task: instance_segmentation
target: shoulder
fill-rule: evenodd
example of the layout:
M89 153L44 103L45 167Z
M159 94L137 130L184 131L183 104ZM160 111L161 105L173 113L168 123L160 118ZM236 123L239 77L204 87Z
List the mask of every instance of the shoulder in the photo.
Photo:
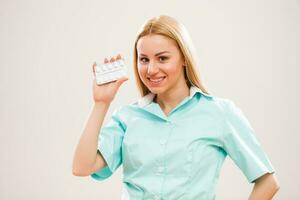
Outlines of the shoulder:
M225 112L225 113L229 110L235 106L235 104L232 99L227 98L223 97L216 97L215 100L215 102L214 102L216 106L220 109L221 112Z
M217 102L216 100L216 105L218 105L220 115L223 119L224 125L226 127L232 128L233 127L245 130L246 129L250 130L250 129L254 132L252 127L249 121L244 112L236 102L231 99L225 98L218 98Z
M137 110L141 107L138 105L138 101L135 101L133 102L119 106L116 110L119 114L123 115L127 115L132 114L132 112L135 110Z
M242 110L235 101L229 98L223 97L213 96L213 98L206 100L205 99L208 108L212 111L215 116L224 124L224 122L226 126L229 122L232 123L239 124L244 123L244 124L248 123L248 121L243 111Z
M138 114L139 110L140 110L138 104L137 106L137 102L133 102L131 103L125 104L117 106L113 111L112 114L112 116L120 121L120 123L124 124L125 125L134 117Z
M229 98L217 96L216 95L212 95L209 97L203 96L206 98L202 98L202 102L203 100L205 105L206 106L211 109L212 109L222 115L226 113L231 109L235 107L233 100L229 99Z

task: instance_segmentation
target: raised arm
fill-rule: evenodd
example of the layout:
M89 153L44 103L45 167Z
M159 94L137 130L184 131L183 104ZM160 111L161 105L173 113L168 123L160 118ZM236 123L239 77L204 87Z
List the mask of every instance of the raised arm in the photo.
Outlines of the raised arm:
M98 85L94 77L93 84L93 96L95 104L89 118L75 151L72 167L72 171L73 175L80 176L86 176L92 173L101 169L107 165L100 152L101 151L97 151L98 147L98 138L101 131L100 130L106 114L110 104L113 100L118 90L122 83L129 79L126 77L122 77L118 79L118 80L104 84ZM94 76L95 78L95 64L91 67L93 68ZM111 58L110 62L116 61L115 58ZM121 59L120 53L116 58L117 59ZM107 58L105 58L104 62L107 63L109 62Z
M106 164L101 154L97 153L97 148L99 133L104 119L110 104L102 103L98 103L94 105L94 106L91 114L89 118L86 126L81 137L76 149L73 161L73 175L80 176L87 176L93 171L97 169L99 170L106 166Z

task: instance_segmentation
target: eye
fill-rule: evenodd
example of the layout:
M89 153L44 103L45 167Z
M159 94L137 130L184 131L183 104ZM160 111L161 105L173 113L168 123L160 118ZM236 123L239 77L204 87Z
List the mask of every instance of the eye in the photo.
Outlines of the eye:
M138 60L142 63L144 63L149 61L149 59L145 57L142 57ZM160 56L159 58L159 62L160 60L162 62L167 60L169 58L165 56Z
M148 62L148 59L144 57L143 57L139 59L141 63L142 62L143 63L144 61L145 63L147 59Z
M159 61L164 61L168 59L168 57L162 56L158 58L161 60Z

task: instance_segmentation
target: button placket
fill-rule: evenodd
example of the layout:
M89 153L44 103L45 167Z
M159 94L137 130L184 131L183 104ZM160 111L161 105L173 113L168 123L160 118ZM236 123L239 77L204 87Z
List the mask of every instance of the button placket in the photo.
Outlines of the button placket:
M163 179L163 181L161 184L161 193L162 193L166 176L167 172L167 167L165 161L165 157L167 149L167 145L166 145L168 141L170 136L172 133L173 125L171 121L167 120L163 123L165 123L167 129L166 130L165 134L163 134L163 137L159 139L159 142L162 147L161 146L162 153L162 157L163 159L161 163L156 166L156 173L157 175L161 175ZM153 195L153 199L159 199L162 200L162 197L155 196L157 197L155 198Z
M164 138L161 138L159 142L162 146L166 145L167 141L168 138L166 138L170 135L166 135L168 136ZM166 121L167 125L170 126L172 124L171 121ZM170 134L169 132L168 134Z

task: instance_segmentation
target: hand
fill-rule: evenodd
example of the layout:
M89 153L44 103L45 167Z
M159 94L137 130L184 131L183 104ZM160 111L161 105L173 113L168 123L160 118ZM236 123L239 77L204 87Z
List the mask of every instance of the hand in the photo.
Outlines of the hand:
M128 77L125 76L118 79L118 80L100 85L97 85L95 78L95 68L96 64L94 63L92 67L93 69L94 76L93 85L93 94L94 102L97 103L101 102L109 104L112 102L118 90L122 83L128 80ZM122 58L120 54L119 53L116 57L116 59L113 57L112 57L109 62L107 58L104 59L104 63L113 62L116 60L121 59Z

